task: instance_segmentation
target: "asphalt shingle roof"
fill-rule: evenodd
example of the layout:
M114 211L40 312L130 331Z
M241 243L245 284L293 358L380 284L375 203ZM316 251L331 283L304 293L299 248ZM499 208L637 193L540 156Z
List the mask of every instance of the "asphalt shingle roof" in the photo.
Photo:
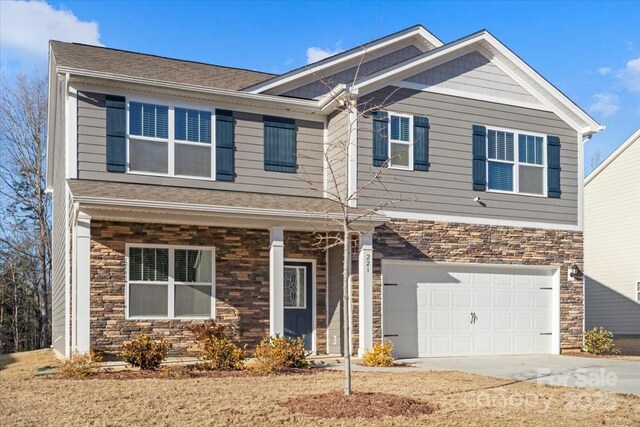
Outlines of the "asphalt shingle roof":
M239 90L275 77L275 75L256 71L221 66L138 53L102 47L56 41L51 40L51 46L54 57L58 66L130 76L179 83L196 85L220 89Z

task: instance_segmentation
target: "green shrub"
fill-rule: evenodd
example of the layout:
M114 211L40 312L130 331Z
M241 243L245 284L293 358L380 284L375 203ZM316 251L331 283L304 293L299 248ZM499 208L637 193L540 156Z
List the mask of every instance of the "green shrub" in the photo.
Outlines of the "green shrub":
M91 352L83 354L76 353L72 354L71 358L63 361L57 366L58 373L62 378L69 379L85 378L93 374L98 372L102 358L102 354L92 351Z
M615 345L613 339L613 333L610 332L601 327L599 328L594 327L592 330L586 332L584 340L583 351L593 354L599 355L603 353L616 354L620 353L619 349Z
M367 349L363 356L363 363L368 366L379 367L390 367L394 365L395 360L392 355L393 349L393 343L390 341L384 341L380 343L374 343L373 349Z
M157 341L153 339L150 335L142 334L134 340L123 345L122 357L124 361L134 366L137 366L144 370L156 370L167 355L172 345L164 339Z
M248 368L262 373L276 373L293 369L304 369L309 368L309 364L306 358L306 351L304 348L304 341L300 338L295 339L277 336L275 337L264 337L253 352L254 359Z
M202 369L210 370L229 369L241 369L243 365L246 351L235 343L235 331L231 328L212 321L201 325L194 325L188 329L194 334L200 361L197 366Z

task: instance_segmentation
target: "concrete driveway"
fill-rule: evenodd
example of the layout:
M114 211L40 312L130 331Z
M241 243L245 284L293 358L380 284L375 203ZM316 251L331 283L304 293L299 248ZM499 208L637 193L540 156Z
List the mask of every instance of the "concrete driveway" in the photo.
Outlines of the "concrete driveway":
M459 371L488 376L508 378L521 381L530 381L545 384L573 387L590 387L614 392L640 395L640 362L576 357L572 356L548 355L527 355L523 356L499 356L436 358L404 359L400 362L410 363L418 370L447 371Z

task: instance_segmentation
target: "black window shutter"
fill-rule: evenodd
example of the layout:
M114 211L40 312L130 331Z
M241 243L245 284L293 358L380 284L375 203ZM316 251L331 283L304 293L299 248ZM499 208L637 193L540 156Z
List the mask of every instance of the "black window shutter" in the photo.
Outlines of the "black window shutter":
M284 118L264 116L264 169L270 171L296 173L297 169L297 154L296 131L295 120Z
M429 159L429 121L427 117L413 116L414 125L413 134L414 142L414 170L424 171L428 171L430 166Z
M377 111L372 113L373 130L373 166L383 166L388 160L388 114L383 111Z
M547 153L548 183L548 197L555 198L560 198L561 191L560 184L560 139L556 136L547 136Z
M118 96L107 95L105 104L106 108L106 170L110 172L116 172L121 173L126 172L126 102L124 97Z
M486 191L486 169L487 165L486 148L486 127L478 125L473 125L472 147L473 153L473 163L472 167L473 185L473 191Z
M216 135L215 139L216 147L216 180L225 181L234 181L235 176L234 165L234 121L232 112L224 110L216 110Z

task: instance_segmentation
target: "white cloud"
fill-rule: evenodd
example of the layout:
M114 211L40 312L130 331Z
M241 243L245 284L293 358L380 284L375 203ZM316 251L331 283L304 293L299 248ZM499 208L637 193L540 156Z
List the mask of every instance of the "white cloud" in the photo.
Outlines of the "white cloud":
M601 67L598 69L598 73L603 76L605 76L611 73L611 68L609 67Z
M631 60L627 62L625 68L618 73L618 77L628 90L632 92L640 92L640 56L639 58Z
M340 46L340 43L338 43L334 50L328 49L324 49L317 47L309 47L307 50L307 65L312 63L317 62L330 56L343 52L343 50Z
M80 21L70 10L61 9L57 10L45 2L35 1L9 1L2 4L0 18L0 44L3 50L8 50L19 59L45 59L48 51L48 41L52 39L71 42L76 42L102 46L97 22Z
M603 117L610 117L616 114L620 107L619 102L619 96L615 94L609 92L599 93L592 96L596 101L588 109L593 113L599 114Z

